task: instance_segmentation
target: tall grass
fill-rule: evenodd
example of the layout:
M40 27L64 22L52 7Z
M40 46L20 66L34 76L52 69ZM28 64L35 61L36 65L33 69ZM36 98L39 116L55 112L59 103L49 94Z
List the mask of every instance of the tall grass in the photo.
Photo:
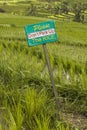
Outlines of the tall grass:
M37 46L32 48L27 47L25 39L25 35L22 27L26 24L25 20L25 16L23 23L19 26L20 22L20 18L15 19L15 27L5 27L0 27L2 33L0 43L0 108L4 108L3 113L3 122L0 126L0 129L19 130L52 130L72 130L72 128L70 124L66 122L60 121L57 118L57 111L55 105L53 94L52 90L49 76L42 48L41 46ZM63 34L62 29L64 29L64 33L69 32L71 27L71 35L75 36L74 32L73 27L76 28L76 26L84 28L86 26L80 24L78 25L74 23L64 23L64 25L59 27L60 32L59 35L61 35L60 40L59 38L61 44L55 43L47 45L50 59L53 71L55 82L57 88L59 99L61 103L61 112L70 112L75 111L73 112L78 112L85 115L87 111L87 69L86 64L87 58L86 56L87 52L87 48L82 44L86 44L86 42L80 41L83 46L79 46L79 42L77 41L81 40L77 35L73 40L70 36L67 42L67 36L64 34L65 43L62 39L62 34ZM7 19L8 24L12 24L12 19ZM63 24L56 21L57 28L58 28L58 24L61 25ZM33 20L29 21L30 17L27 20L30 24ZM75 39L77 46L73 44ZM37 19L32 17L34 22ZM79 36L83 36L83 33L80 33ZM41 19L38 19L37 22L41 21ZM18 19L18 26L16 24ZM73 128L73 130L77 130L78 129ZM10 36L11 32L13 34ZM72 41L72 46L70 45ZM1 124L1 119L0 122Z
M20 92L19 101L14 98L14 97L13 95L11 100L12 100L11 104L10 105L7 98L7 105L5 109L7 110L5 111L4 112L4 119L6 123L1 125L5 125L11 130L20 130L25 128L26 129L32 130L35 129L39 130L43 129L44 130L48 130L50 127L50 120L51 116L53 116L55 112L52 112L51 114L51 105L50 107L48 100L49 102L49 98L48 98L46 93L45 90L42 90L38 93L35 89L31 88L30 89L28 85L28 87L22 91L22 95ZM17 94L19 95L16 91L16 96ZM9 97L9 94L8 95Z
M35 129L35 123L36 125L36 126L38 130L42 128L43 129L45 130L46 126L48 129L49 124L50 123L46 121L48 120L47 118L49 118L50 114L48 117L47 116L49 112L48 112L49 110L47 106L47 96L44 90L43 90L40 92L39 93L37 96L37 92L36 94L35 90L28 88L25 93L25 98L24 107L25 105L24 110L26 114L26 117L25 118L28 128L32 130L33 129ZM31 124L33 124L34 122L34 125ZM45 116L46 113L46 117ZM40 121L41 120L43 121Z
M63 123L61 120L61 124L58 120L55 114L56 113L56 109L55 109L53 100L48 97L48 93L47 95L46 90L42 89L42 90L38 92L38 91L28 86L26 88L21 90L20 92L19 100L16 100L13 95L11 101L12 99L11 105L8 101L8 98L7 101L7 107L6 105L2 111L4 116L3 118L2 125L4 129L13 130L22 130L26 129L33 130L51 130L49 129L58 130L68 130L72 129L71 125L67 122L68 123ZM16 92L16 95L19 95L19 93ZM73 130L76 130L74 127ZM8 95L9 97L9 94Z
M0 130L2 130L2 125L0 123Z

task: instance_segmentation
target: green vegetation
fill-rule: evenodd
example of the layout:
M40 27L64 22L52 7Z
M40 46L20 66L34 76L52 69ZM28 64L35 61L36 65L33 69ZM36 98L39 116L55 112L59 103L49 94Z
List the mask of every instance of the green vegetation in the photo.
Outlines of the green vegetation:
M87 4L86 0L82 1L74 1L66 0L60 1L54 0L56 1L48 0L43 0L45 1L37 0L30 0L26 1L7 1L3 2L3 0L0 5L0 12L4 13L5 12L6 12L17 15L22 15L33 16L46 17L58 19L68 21L72 21L72 20L77 22L81 22L83 23L87 22L87 12L86 14L87 8Z
M42 2L36 1L32 6L32 10L28 10L32 12L35 4L38 5L38 10L39 17L33 12L32 16L24 16L26 12L30 13L26 10L29 8L27 2L21 2L15 1L17 2L11 2L5 3L1 2L0 6L5 12L0 13L0 130L81 130L80 126L76 125L72 122L71 124L64 118L64 114L68 114L73 113L82 115L87 116L87 24L85 20L84 24L80 22L79 23L72 21L76 13L72 11L67 13L66 11L59 14L57 11L55 15L49 7L50 13L45 11L44 10L44 6L48 9L47 7L51 5L47 2ZM49 20L51 18L55 18L56 30L59 38L59 42L47 44L47 46L51 63L55 82L57 90L60 103L60 110L57 110L55 103L55 99L53 94L49 76L43 51L42 46L28 47L26 39L24 30L24 26L29 24L41 22ZM30 7L31 7L32 2L28 2ZM41 9L39 11L39 4L41 5ZM56 5L62 2L55 2ZM86 129L86 123L83 129ZM44 18L40 17L44 14ZM58 114L60 115L60 119L58 118ZM64 2L62 6L64 7ZM70 19L67 17L70 16Z

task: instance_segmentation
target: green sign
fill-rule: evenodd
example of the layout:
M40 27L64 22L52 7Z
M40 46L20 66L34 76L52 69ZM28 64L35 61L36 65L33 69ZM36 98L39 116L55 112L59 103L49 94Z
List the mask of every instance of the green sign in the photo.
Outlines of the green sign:
M34 46L40 44L44 44L57 41L58 39L55 29L55 25L53 20L49 21L36 24L32 24L27 26L25 26L25 30L28 43L29 46Z

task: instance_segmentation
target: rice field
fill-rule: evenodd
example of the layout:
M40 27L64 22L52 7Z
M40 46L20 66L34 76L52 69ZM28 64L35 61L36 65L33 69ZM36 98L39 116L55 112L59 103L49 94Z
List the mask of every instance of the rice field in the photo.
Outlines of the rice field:
M55 103L55 99L52 91L52 87L49 76L44 55L42 46L28 47L26 39L24 30L24 26L32 23L36 23L49 20L49 19L44 18L21 16L8 15L4 14L4 15L0 14L0 130L81 130L73 125L63 120L63 113L72 112L81 114L86 115L87 111L87 24L55 20L57 34L58 34L59 41L55 43L51 43L47 44L47 47L52 68L56 87L57 88L58 96L60 103L61 109L57 110ZM61 121L58 117L58 112L62 119Z

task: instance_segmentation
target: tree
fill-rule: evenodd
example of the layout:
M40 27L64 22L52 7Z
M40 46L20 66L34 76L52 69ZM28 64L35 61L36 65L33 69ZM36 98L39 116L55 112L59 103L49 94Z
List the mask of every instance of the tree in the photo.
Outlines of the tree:
M79 22L81 21L81 14L82 8L81 3L77 3L79 4L74 4L73 7L73 12L75 13L74 20L74 21Z
M5 10L1 8L0 7L0 12L3 13L5 12Z
M81 14L81 18L80 16L81 19L81 22L84 23L84 14Z
M47 10L50 11L48 12L52 14L53 12L53 8L51 4L49 2Z
M34 6L31 2L30 7L27 8L27 13L25 14L29 15L34 16L37 14L37 10L36 6Z
M54 12L56 14L54 15L59 14L60 9L58 5L57 4L54 8Z
M69 11L68 6L68 2L64 1L63 1L61 5L61 9L62 13L68 14Z

